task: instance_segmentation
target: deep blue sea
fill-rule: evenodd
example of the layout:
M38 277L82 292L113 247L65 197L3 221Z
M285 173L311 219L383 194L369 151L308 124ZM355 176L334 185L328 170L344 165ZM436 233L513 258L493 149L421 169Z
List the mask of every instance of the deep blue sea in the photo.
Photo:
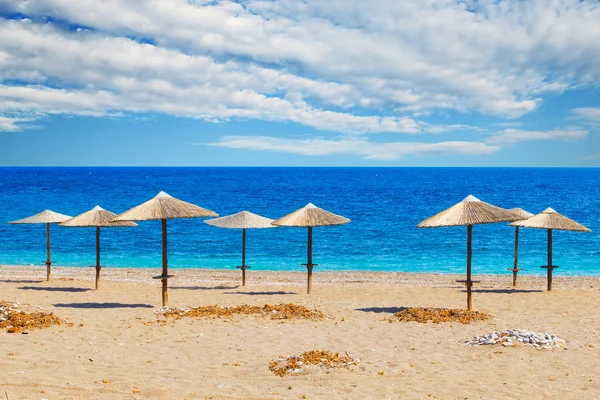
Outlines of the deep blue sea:
M314 262L319 264L315 271L352 270L463 273L465 269L466 245L466 227L416 229L417 223L472 194L484 201L506 208L520 207L537 214L548 206L592 229L592 233L554 232L554 264L560 266L556 275L600 275L600 169L546 168L206 168L157 167L147 168L33 168L0 167L0 264L42 265L45 255L45 230L43 225L7 225L8 221L25 217L47 209L74 216L99 205L116 213L120 213L153 197L160 191L215 211L222 216L245 210L272 218L281 217L311 202L318 206L351 219L350 225L314 228ZM209 227L202 219L169 220L169 267L204 268L233 268L240 263L241 231ZM160 267L161 239L160 221L139 222L138 228L102 229L102 264L111 267ZM277 228L249 231L247 238L247 263L255 269L305 271L306 228ZM507 274L506 268L512 267L515 228L503 224L474 226L473 272ZM95 230L88 228L66 228L52 226L53 261L55 265L88 266L95 263ZM546 230L520 229L520 265L526 274L544 274L538 266L546 264Z

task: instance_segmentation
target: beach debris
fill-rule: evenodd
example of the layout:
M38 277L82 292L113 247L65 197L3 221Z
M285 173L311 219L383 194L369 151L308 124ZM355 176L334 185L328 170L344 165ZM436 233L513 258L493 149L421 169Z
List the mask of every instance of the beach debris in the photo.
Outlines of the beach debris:
M488 334L477 336L470 340L466 341L467 345L472 346L493 345L500 344L504 347L514 347L520 344L532 346L538 350L544 350L556 348L565 348L564 340L545 332L535 332L524 329L510 329L502 332L496 331Z
M270 361L268 369L278 376L283 377L287 375L294 375L304 371L306 367L311 365L316 366L321 369L325 369L348 368L353 365L355 365L360 361L346 352L344 356L340 356L339 353L333 353L329 351L317 350L304 352L298 356L293 355L286 358L282 357Z
M12 302L0 301L0 329L5 329L9 333L23 333L28 330L46 328L55 325L62 325L63 321L52 313L47 313L39 311L35 311L31 312L27 311L27 306L17 302Z
M320 311L316 309L310 309L302 305L281 303L277 305L266 304L262 306L251 306L246 304L233 307L223 307L218 305L204 306L193 308L177 309L179 308L162 308L156 312L167 317L178 319L185 317L205 318L210 317L214 318L227 317L231 317L236 314L246 315L257 314L263 317L268 317L274 320L297 319L320 320L324 318L324 314Z
M429 308L412 307L410 308L406 308L396 313L391 318L387 319L391 322L396 320L406 322L413 322L426 323L430 321L434 323L449 322L459 322L463 324L468 324L475 321L480 321L487 320L490 316L482 312L463 309L451 309Z

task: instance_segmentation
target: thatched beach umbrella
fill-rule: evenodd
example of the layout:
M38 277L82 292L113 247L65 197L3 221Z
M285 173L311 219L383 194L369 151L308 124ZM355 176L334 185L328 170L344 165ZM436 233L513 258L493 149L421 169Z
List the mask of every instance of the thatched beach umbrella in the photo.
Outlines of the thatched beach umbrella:
M117 216L115 214L100 207L101 206L97 206L92 209L66 221L59 224L60 226L67 227L96 227L96 263L95 267L96 271L95 284L95 289L97 290L99 286L100 273L101 269L100 258L100 227L134 227L138 225L131 221L122 221L110 222Z
M312 283L312 271L313 267L319 264L312 264L312 227L317 226L327 226L344 224L351 222L350 219L332 213L317 207L310 202L304 207L289 214L273 222L273 225L279 226L302 227L308 227L308 258L307 263L301 265L306 265L308 272L307 294L310 294Z
M50 230L50 225L60 223L71 218L71 216L60 214L50 210L46 210L29 217L14 221L8 223L11 224L46 224L47 253L47 258L46 262L47 270L47 281L50 281L51 277L51 253Z
M158 220L162 220L162 274L153 278L162 280L162 303L163 307L168 306L167 280L175 276L168 274L167 243L167 225L166 221L169 219L194 218L207 217L216 217L219 215L214 212L175 198L162 191L150 200L127 211L116 216L113 221L131 221Z
M561 230L587 232L591 232L590 229L558 213L551 208L548 208L541 213L533 216L527 219L514 222L510 225L521 227L544 229L548 229L548 244L547 265L540 268L547 269L547 290L551 292L552 286L552 271L559 267L552 265L552 230Z
M491 223L515 221L520 218L508 210L483 202L470 194L465 199L453 206L423 221L416 226L420 228L428 228L458 226L467 226L467 263L466 280L460 280L456 282L465 283L467 288L467 306L468 310L472 310L472 285L479 282L471 280L472 239L472 226L479 224L487 224Z
M517 272L523 269L518 268L518 253L519 231L519 226L515 226L515 236L514 257L514 264L513 268L508 268L509 271L512 271L513 275L513 287L516 287L517 279ZM516 215L520 217L521 220L524 220L534 215L521 208L513 208L508 210L512 212Z
M242 229L242 265L237 267L241 269L242 273L242 286L246 286L246 269L251 268L251 267L245 264L246 246L246 229L253 229L276 228L272 225L273 219L266 218L247 211L242 211L232 215L204 221L205 223L215 227L231 229Z

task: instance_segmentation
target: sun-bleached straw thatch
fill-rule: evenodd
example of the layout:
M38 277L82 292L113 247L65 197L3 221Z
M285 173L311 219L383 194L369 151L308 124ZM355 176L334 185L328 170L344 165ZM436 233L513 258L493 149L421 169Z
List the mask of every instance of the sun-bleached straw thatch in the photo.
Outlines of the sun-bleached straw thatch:
M514 263L513 268L506 268L513 273L513 287L516 287L517 283L517 273L521 270L518 266L518 254L519 232L519 228L517 225L515 228L515 235L514 258ZM518 216L521 220L529 218L533 216L533 214L521 208L513 208L508 210Z
M480 224L487 224L501 222L509 222L518 220L520 217L510 211L484 202L472 195L468 195L465 199L453 206L431 217L426 219L416 226L422 228L446 227L453 226L464 226Z
M205 221L209 225L221 228L232 229L242 229L242 264L236 267L242 270L242 286L246 286L246 269L252 268L246 264L246 229L258 229L273 228L277 227L272 224L274 220L246 211L242 211L235 214Z
M71 216L66 215L55 212L51 210L44 210L44 211L29 217L9 222L9 224L55 224L60 223L72 218Z
M131 221L112 221L117 215L99 206L97 206L92 209L59 224L61 227L134 227L138 225Z
M274 220L246 211L242 211L228 216L226 216L204 221L206 224L220 228L235 229L251 229L276 228L272 223Z
M527 219L535 215L521 208L513 208L507 210L518 216L522 220Z
M453 206L431 217L426 219L417 225L418 228L428 228L458 226L467 226L467 255L466 280L457 282L466 283L467 291L467 309L472 310L472 285L478 282L471 280L472 239L472 225L514 221L521 219L518 215L507 210L481 201L472 195L468 195L465 199Z
M524 220L517 221L510 224L510 225L530 228L560 230L590 232L592 231L583 225L576 222L560 214L551 208L547 208L541 213Z
M325 226L338 225L351 222L350 219L335 214L315 206L311 202L304 207L289 214L273 222L273 225L279 226L302 227Z
M154 220L161 220L162 230L162 274L153 278L162 280L162 303L163 307L168 306L168 289L167 280L175 276L168 274L167 241L167 219L193 218L208 217L219 217L215 212L175 198L162 191L161 190L154 198L123 213L116 216L113 221Z
M559 267L552 264L552 230L560 230L586 232L591 232L591 230L583 225L576 222L558 213L551 208L548 208L541 213L533 216L527 219L514 222L511 225L518 227L544 229L548 229L548 237L547 242L548 246L547 255L547 265L540 267L547 270L547 290L552 291L552 276L553 270Z
M48 210L44 210L44 211L29 217L14 221L9 222L9 224L46 224L47 254L47 258L45 263L47 267L47 281L50 281L51 277L51 253L50 230L50 225L60 223L72 218L73 217Z
M112 221L117 215L98 206L97 206L92 209L75 217L61 223L58 225L65 227L92 227L96 228L96 263L95 268L96 272L95 281L95 289L98 290L101 270L100 257L100 227L108 227L112 228L117 227L134 227L138 225L131 221Z
M162 191L155 196L155 197L148 201L116 216L115 221L124 221L161 220L185 218L216 217L219 215L212 211L178 199L173 197Z
M307 293L310 295L312 283L312 271L313 267L319 264L312 264L312 228L315 226L327 226L345 224L351 222L348 218L334 214L330 212L317 207L310 202L304 207L289 214L273 222L273 225L279 226L302 227L308 227L308 235L307 264L302 264L307 267L308 274Z

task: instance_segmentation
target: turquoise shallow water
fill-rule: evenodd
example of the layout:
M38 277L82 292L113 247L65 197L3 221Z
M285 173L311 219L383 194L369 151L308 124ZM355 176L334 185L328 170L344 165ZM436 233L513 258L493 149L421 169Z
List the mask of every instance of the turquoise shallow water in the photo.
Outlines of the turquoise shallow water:
M314 260L320 270L355 270L460 273L465 271L466 227L431 229L416 229L417 223L472 194L487 202L507 208L518 207L537 213L549 206L592 229L592 233L554 232L554 264L561 266L556 275L600 275L600 169L486 168L21 168L0 167L0 264L40 265L45 258L45 235L43 226L7 225L8 221L31 215L47 208L74 216L98 205L118 213L149 199L162 190L174 196L226 215L245 209L272 218L278 218L310 202L353 220L345 226L314 228ZM240 263L241 232L210 227L199 220L169 220L169 267L214 268L232 268ZM160 222L143 222L136 228L102 230L102 264L112 267L158 267L160 263ZM305 270L300 264L306 261L306 229L293 228L248 231L247 262L256 269L287 270ZM502 224L474 226L473 273L509 273L504 269L512 266L515 228ZM52 231L53 260L56 265L86 266L95 263L94 229L54 227ZM526 274L543 274L539 266L546 264L546 230L521 229L520 264Z

